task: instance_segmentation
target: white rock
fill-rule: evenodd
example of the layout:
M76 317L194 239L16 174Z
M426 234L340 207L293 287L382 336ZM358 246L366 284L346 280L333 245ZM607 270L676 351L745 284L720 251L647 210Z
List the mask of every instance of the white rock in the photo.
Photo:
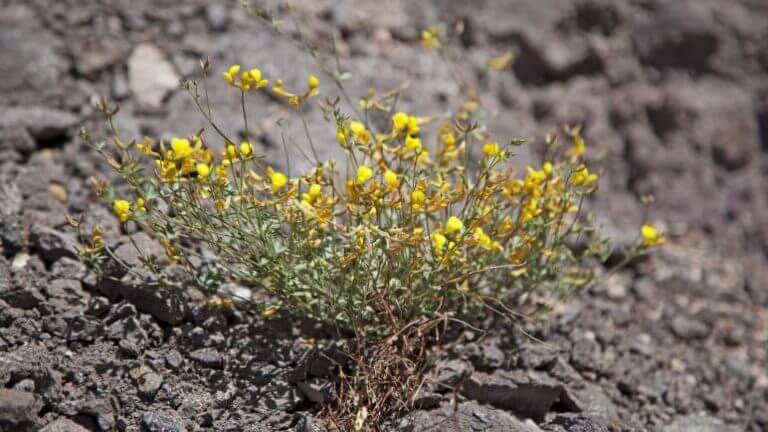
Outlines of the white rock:
M160 49L153 45L144 43L137 46L132 53L128 61L129 81L130 88L138 104L145 108L160 109L168 93L179 87L179 77L173 66Z

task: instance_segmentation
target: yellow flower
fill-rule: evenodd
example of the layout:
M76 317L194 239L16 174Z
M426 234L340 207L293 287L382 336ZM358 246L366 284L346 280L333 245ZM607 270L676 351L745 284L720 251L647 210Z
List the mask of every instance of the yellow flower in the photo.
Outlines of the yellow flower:
M240 153L245 157L250 156L252 152L252 148L250 144L247 142L242 142L240 145Z
M356 180L356 184L360 185L364 184L373 177L373 171L370 167L363 165L357 168Z
M210 174L210 168L207 164L203 163L198 163L196 166L196 170L197 174L200 179L204 179L208 177Z
M542 168L542 170L545 174L549 176L553 171L553 166L551 162L545 162Z
M173 159L178 160L186 158L192 155L193 149L191 145L189 140L185 138L175 138L171 140L171 144Z
M288 179L284 173L268 170L268 175L270 179L273 193L277 192L282 188L288 183Z
M227 159L234 160L237 156L236 147L232 144L228 144L226 147L226 151L225 151Z
M125 222L128 220L130 212L130 201L118 199L113 202L113 212L118 218L121 222Z
M282 80L276 80L272 90L276 96L284 98L288 100L291 105L295 107L299 104L299 99L298 95L294 94L295 93L287 92L284 88L284 84Z
M420 165L426 165L432 162L429 156L429 152L426 150L422 150L418 155L417 159L417 163Z
M436 27L431 27L431 28L423 30L421 36L421 42L423 47L430 50L434 49L438 49L441 45L440 41L438 37L438 33L439 29Z
M308 79L308 86L310 90L314 90L318 88L320 83L319 79L318 77L314 75L310 75Z
M649 247L660 246L666 242L666 236L658 232L658 230L653 225L647 224L641 225L641 233L643 240L643 246Z
M409 117L406 113L402 112L398 112L393 115L392 119L393 125L393 131L396 133L400 133L406 130L408 126Z
M397 175L394 171L387 169L384 174L384 179L389 189L393 190L398 188L399 184L399 180Z
M464 226L463 222L458 218L454 216L450 216L446 223L445 229L446 233L451 233L458 232L463 230Z
M522 193L525 185L522 179L512 179L507 185L503 193L507 198L512 198Z
M347 148L347 134L346 130L342 127L338 127L336 135L337 141L342 148Z
M357 141L364 143L368 143L370 139L370 135L363 124L353 120L350 124L350 129L353 135Z
M405 149L411 151L411 150L415 152L415 153L419 153L421 151L422 147L422 143L420 138L411 136L410 135L406 137L405 142Z
M419 124L419 120L415 117L413 116L409 116L407 126L409 135L417 134L420 130Z
M220 165L215 168L216 177L216 181L219 186L226 186L228 183L228 176L227 167L224 165Z
M139 213L144 213L146 212L145 201L143 198L140 197L136 200L135 205L136 211L141 212Z
M177 170L176 163L172 161L163 161L159 160L155 160L155 163L159 172L160 177L164 180L170 182L174 181L177 174Z
M473 237L474 241L482 248L486 250L492 250L501 251L502 247L500 243L496 241L493 241L489 235L485 233L482 227L476 227L474 230Z
M241 78L242 82L242 90L258 89L263 88L267 86L269 82L268 80L262 78L262 72L257 68L253 68L248 71L244 73Z
M458 158L460 150L456 148L456 137L452 130L450 125L445 124L441 127L440 134L440 139L442 140L443 146L440 156L443 162L449 162Z
M575 157L582 155L585 151L585 141L580 133L575 133L572 139L573 145L569 151L567 155Z
M587 167L583 167L573 172L572 181L574 185L579 186L589 186L593 184L598 181L598 177L595 173L590 173Z
M413 116L409 116L409 115L403 112L398 112L392 116L393 129L393 133L396 135L401 134L405 132L409 135L414 135L418 133L420 129L419 124L419 119Z
M432 236L432 240L435 253L439 255L441 254L448 241L446 237L442 233L435 232Z
M531 197L526 206L522 210L521 221L524 223L528 222L536 216L538 212L538 199L534 197Z
M500 147L498 143L494 142L488 142L483 145L483 152L486 157L492 157L496 155L500 152Z
M309 198L316 199L322 195L323 193L323 187L316 183L313 183L311 187L310 185L308 192L307 190L307 195L309 195Z
M235 77L240 70L240 65L236 64L234 64L225 72L222 75L225 81L230 85L235 85L234 82Z
M531 167L527 165L527 175L526 182L531 182L536 183L544 181L546 178L546 174L544 170L535 170Z
M142 143L136 143L136 147L139 152L145 155L152 156L157 156L157 154L152 150L153 142L151 138L145 137Z
M411 192L411 198L412 206L419 207L423 205L426 201L426 197L425 193L421 190L420 189L416 189Z

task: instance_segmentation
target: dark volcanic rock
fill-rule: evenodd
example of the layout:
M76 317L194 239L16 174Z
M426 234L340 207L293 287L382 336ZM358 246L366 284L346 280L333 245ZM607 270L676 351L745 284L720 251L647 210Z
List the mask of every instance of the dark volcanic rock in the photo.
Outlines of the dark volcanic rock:
M302 392L294 386L284 381L275 379L262 389L258 403L269 409L275 410L288 411L293 410L301 404L304 400Z
M68 257L62 257L53 264L51 268L51 277L65 279L82 280L86 275L88 271L87 267L81 262L79 260Z
M59 418L39 430L39 432L88 432L88 430L79 424L67 418Z
M702 74L712 69L711 59L720 46L720 39L714 28L714 20L705 2L694 1L654 2L657 9L655 14L637 27L633 34L634 44L642 63L661 69L683 69Z
M59 382L56 375L50 366L53 362L54 355L49 354L42 346L29 344L20 347L4 356L0 362L0 386L4 387L13 382L19 382L26 379L30 379L34 382L35 394L45 402L53 401L58 397L60 389Z
M31 228L30 239L32 244L48 262L53 263L63 257L67 257L77 259L77 242L73 236L61 232L54 229L38 225L36 225Z
M254 359L241 371L241 375L255 385L263 385L269 383L280 371L277 367L271 364L262 362Z
M208 26L212 31L219 32L227 30L230 20L230 11L225 5L219 4L210 4L205 9L205 15Z
M165 411L146 412L141 415L141 422L144 432L184 432L188 430L182 418L174 411L164 410Z
M554 432L609 432L610 430L605 424L596 421L586 416L579 414L567 413L557 414L557 415L543 427L544 430Z
M108 299L104 297L98 296L94 296L90 298L87 309L86 308L86 313L92 316L99 318L103 318L109 313L111 306Z
M130 370L130 374L136 384L139 395L146 400L153 400L163 383L162 377L150 368L145 366L141 366Z
M21 127L25 128L38 144L38 146L44 146L48 147L52 144L64 144L71 136L75 127L78 122L78 118L69 112L59 110L48 107L38 106L33 107L0 107L0 112L5 113L0 118L0 128Z
M440 392L444 392L453 391L456 385L460 384L463 379L472 372L472 368L470 364L465 361L456 359L436 363L434 368L433 375L431 379L435 386L435 391Z
M661 429L664 432L736 432L738 428L728 426L718 419L702 416L697 416L689 416L681 417L677 419Z
M10 306L25 309L39 308L45 304L45 299L39 291L33 287L13 287L4 291L0 285L0 300L7 302Z
M41 25L38 15L32 10L20 4L10 7L5 7L3 13L0 17L0 46L4 47L4 55L0 62L0 76L4 77L0 86L0 93L24 100L28 98L40 101L44 96L55 92L50 83L58 82L65 75L69 65L65 58L57 52L54 40L50 34L40 31Z
M538 432L542 430L530 421L522 421L506 412L470 401L461 403L455 408L450 405L445 405L439 409L431 411L416 411L408 415L400 422L399 429L405 432L464 432L487 431L526 432Z
M684 316L677 316L672 320L671 329L676 336L682 339L688 340L705 339L711 333L711 327L702 321L695 318L688 318Z
M320 420L315 418L310 415L300 415L295 427L295 432L326 432L327 430Z
M491 375L479 373L475 374L465 382L461 390L461 394L468 398L500 408L510 410L521 416L541 421L556 403L569 411L580 411L578 407L563 385L545 376L534 372L514 371L498 371Z
M504 353L499 347L499 343L498 339L491 339L487 340L483 340L476 344L473 344L469 353L469 358L476 368L480 370L491 370L500 368L504 365L506 358Z
M125 339L142 348L146 342L148 337L139 320L135 316L130 316L113 322L107 327L106 332L108 338L118 341Z
M101 323L94 319L79 314L77 315L71 316L66 319L67 329L66 339L71 342L74 341L93 342L103 331L103 327Z
M221 369L224 367L224 363L222 355L217 351L211 348L203 348L192 352L189 354L190 358L200 365L206 368L217 369Z
M0 427L4 430L25 430L34 424L37 420L39 411L42 405L35 397L32 393L7 389L0 389Z
M187 306L180 293L177 288L160 285L151 279L139 280L132 273L122 279L119 290L122 296L127 300L136 306L139 311L149 314L158 320L168 324L174 325L179 324L184 321L187 311Z
M15 182L0 176L0 202L5 203L0 210L0 243L4 254L9 255L15 253L20 250L23 245L23 233L22 222L20 218L22 199L19 189ZM6 140L0 137L0 148Z

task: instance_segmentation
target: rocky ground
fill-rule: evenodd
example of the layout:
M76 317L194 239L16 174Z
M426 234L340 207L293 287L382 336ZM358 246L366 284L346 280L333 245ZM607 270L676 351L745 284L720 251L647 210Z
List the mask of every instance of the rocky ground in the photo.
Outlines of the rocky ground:
M352 74L348 89L355 96L372 86L383 92L409 79L411 86L399 103L408 111L437 114L451 109L456 87L450 71L479 88L492 130L501 137L537 137L564 124L582 123L590 146L603 156L605 174L594 210L619 243L631 240L643 214L638 197L651 193L656 198L651 217L671 233L670 245L557 309L551 319L525 328L542 343L498 326L486 335L467 333L437 360L417 411L391 426L406 431L768 431L768 230L768 25L768 3L761 0L596 0L356 1L310 0L293 2L308 37L321 41L332 29L337 36L339 57ZM92 105L100 94L122 103L118 124L126 137L187 135L202 123L188 96L176 86L180 77L195 77L199 58L208 55L218 69L234 61L259 66L270 77L284 77L288 88L318 69L314 60L246 15L235 2L119 0L101 1L0 0L0 369L0 430L85 431L323 431L316 417L319 402L333 394L330 378L340 358L334 341L318 326L279 319L265 321L243 308L206 308L198 294L99 284L76 258L74 237L63 216L85 212L106 227L106 238L128 262L133 258L127 235L151 253L163 254L144 233L122 232L116 220L92 197L86 178L108 170L77 136L78 125L85 124L95 137L105 131ZM464 58L452 67L420 49L419 30L439 21L453 23L466 23L459 45ZM285 107L258 95L249 104L261 151L278 165L282 162L276 120L288 117ZM210 93L220 122L229 132L241 132L238 100L218 83ZM487 58L512 50L517 56L511 70L490 74L484 66ZM308 113L312 133L330 135L317 109ZM332 138L320 150L324 157L337 155ZM289 120L285 131L300 140L300 126ZM249 296L246 287L223 287ZM520 158L536 159L535 151Z

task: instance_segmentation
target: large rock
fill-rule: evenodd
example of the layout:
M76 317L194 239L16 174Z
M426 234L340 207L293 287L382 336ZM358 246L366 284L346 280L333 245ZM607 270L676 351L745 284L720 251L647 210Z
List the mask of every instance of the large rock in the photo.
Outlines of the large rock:
M38 417L38 413L42 406L32 393L7 389L0 389L0 430L24 430L36 422Z
M184 321L187 314L187 306L182 296L179 288L163 285L150 278L141 279L130 273L121 279L121 284L118 285L120 294L128 301L135 305L138 310L151 315L158 320L167 324L176 325Z
M543 426L544 430L554 432L609 432L610 429L604 424L596 421L586 416L579 414L567 413L563 413L557 415L545 425Z
M161 108L167 95L179 86L179 77L171 63L162 51L154 45L146 43L136 47L128 60L129 82L131 90L138 104L143 107L156 110Z
M45 299L32 282L28 284L13 277L10 270L11 266L5 258L0 255L0 299L13 307L24 309L29 309L41 307L45 304Z
M32 244L43 257L48 262L52 263L63 257L78 258L77 247L78 247L76 239L72 235L44 226L36 225L31 228L30 239Z
M515 7L506 13L500 13L506 9L492 6L478 8L472 3L473 10L467 10L468 14L477 18L479 27L485 29L491 41L511 47L516 54L512 68L519 81L524 84L545 85L560 81L564 81L578 75L594 75L602 72L604 68L602 57L592 44L589 39L577 37L559 37L558 32L573 9L567 1L560 0L544 3L534 0L516 2Z
M709 80L694 82L683 80L676 80L665 86L664 98L647 106L648 118L653 130L662 140L680 149L686 149L690 152L697 147L710 151L715 163L728 170L735 170L743 167L751 161L752 155L759 153L761 147L759 126L757 123L756 108L750 94L738 87L724 82ZM694 156L688 153L689 158Z
M160 375L150 368L146 366L140 366L130 370L129 374L133 379L137 387L137 391L142 398L146 400L153 400L163 383L163 379Z
M120 261L111 260L108 265L108 272L110 277L105 278L97 284L97 290L104 295L112 299L122 297L134 304L139 311L150 314L160 321L173 325L181 323L187 314L187 307L180 288L159 283L156 277L143 269L143 261L148 259L159 265L163 265L168 262L165 252L161 245L142 231L131 236L132 242L124 242L115 248L113 253ZM119 282L115 280L120 278Z
M57 52L55 41L46 32L41 30L37 14L20 2L13 6L4 6L0 19L0 45L4 54L0 57L0 94L4 95L3 99L6 103L9 96L15 99L29 99L40 100L48 94L59 90L55 88L70 67L68 61Z
M130 236L130 241L123 241L115 246L112 246L114 255L124 264L130 267L138 267L142 265L144 260L149 260L161 266L169 263L168 258L162 245L144 232L139 232Z
M462 395L470 399L514 412L523 417L541 421L554 405L558 404L568 411L577 412L581 410L563 385L544 375L533 372L517 371L498 371L492 374L477 373L465 382L461 390Z
M717 52L720 42L710 7L711 2L695 0L693 1L655 1L656 10L644 20L640 20L633 33L634 44L640 60L645 64L661 69L685 69L698 74L706 73L712 68L711 57Z
M413 412L401 420L399 430L406 432L465 432L488 431L523 432L541 432L540 428L530 421L523 421L506 412L471 401L461 403L455 408L450 405L445 405L437 410L427 411L417 411Z
M23 245L23 229L20 215L22 199L19 189L15 182L3 176L0 179L0 200L3 204L0 208L0 244L2 247L3 253L7 255L15 253L20 250ZM5 143L0 142L0 148Z
M198 364L203 367L213 369L223 369L224 365L224 361L222 355L214 349L210 348L201 348L190 353L190 358L194 360Z
M51 144L61 144L72 136L74 129L78 124L79 118L70 112L44 106L32 106L14 107L2 106L0 110L3 114L0 118L0 128L25 128L34 140L47 147Z
M740 429L736 427L730 427L718 419L704 416L691 415L678 418L663 428L661 432L735 432Z
M179 414L174 411L165 410L167 411L145 412L141 415L142 430L148 432L184 432L188 430L185 423L179 415Z
M64 417L62 417L42 428L39 432L88 432L88 429L87 429L75 422Z

